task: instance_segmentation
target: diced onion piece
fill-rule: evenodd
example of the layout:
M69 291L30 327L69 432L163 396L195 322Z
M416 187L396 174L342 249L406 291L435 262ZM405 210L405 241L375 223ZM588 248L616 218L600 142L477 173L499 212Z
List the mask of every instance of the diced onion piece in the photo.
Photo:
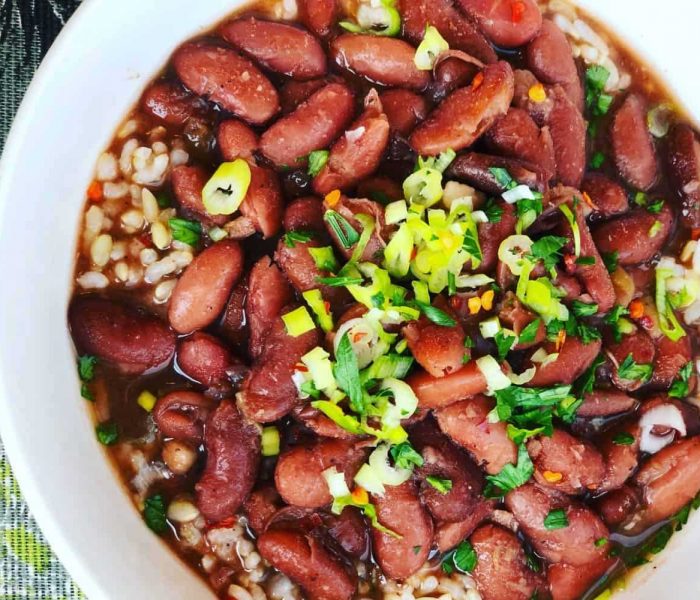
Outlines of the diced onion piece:
M479 323L479 327L482 337L486 339L494 338L502 329L499 318L496 315Z
M454 181L448 181L444 187L444 192L442 200L444 205L448 208L452 207L453 203L459 202L465 205L469 210L473 210L473 200L476 193L473 187Z
M641 451L653 454L657 452L673 442L677 431L681 438L687 436L687 431L684 419L680 410L674 404L661 404L646 412L640 419L639 424L641 430L640 447ZM662 436L655 435L652 431L657 426L674 430L667 434Z
M381 0L381 2L362 2L358 8L356 16L358 25L353 27L351 23L343 22L339 23L342 27L352 32L357 33L361 32L374 35L391 37L399 34L401 27L401 18L400 14L395 7L395 0Z
M530 382L534 377L537 371L536 367L532 367L520 374L517 374L513 372L508 363L508 370L507 376L513 385L524 385Z
M532 190L528 186L524 185L519 185L515 187L502 193L502 198L509 204L514 204L519 201L524 199L533 200L535 197Z
M384 485L395 486L403 484L411 477L412 469L404 469L391 466L389 462L389 444L381 444L373 451L368 460L369 465L378 475Z
M363 464L355 476L354 481L360 486L369 492L376 495L383 496L385 492L385 489L380 477L379 473L368 464Z
M230 215L237 211L245 198L251 182L251 172L249 164L244 159L239 159L221 164L217 170L202 190L202 199L206 212L211 215Z
M304 299L316 316L319 324L324 332L332 331L334 326L332 315L327 307L320 290L316 289L305 291L302 295Z
M662 138L666 136L670 128L671 120L673 113L673 107L667 103L663 103L651 109L647 114L647 126L650 133L657 138Z
M494 357L487 355L476 360L477 366L485 378L487 383L489 393L510 387L511 383L510 379L504 374L499 364Z
M484 211L475 211L472 213L472 217L475 223L479 223L481 224L488 223L489 219L487 215Z
M418 407L418 398L410 386L405 382L395 378L387 378L382 381L381 386L381 390L389 390L392 394L394 399L393 404L388 405L382 417L382 423L387 427L391 428L399 426L401 420L411 417L416 411Z
M293 337L298 337L316 328L313 320L305 307L301 307L281 316L285 326L288 334Z
M441 172L434 168L426 167L411 174L403 183L403 190L405 198L410 202L423 207L429 207L435 204L441 200L443 196L442 180L443 176Z
M558 359L560 353L548 353L545 349L541 347L531 356L530 360L534 363L540 364L540 367L543 367Z
M328 488L333 498L340 498L350 496L351 493L347 485L344 473L339 473L336 467L334 466L325 470L322 474L328 486Z
M228 233L226 230L219 227L214 227L207 232L209 236L212 241L217 242L222 240L228 237Z
M384 250L384 265L391 275L398 278L404 277L408 274L414 247L414 241L413 236L407 223L403 223L398 230L393 236Z
M394 225L406 220L408 216L408 207L405 200L397 200L399 201L392 202L387 205L385 209L385 221L387 225Z
M504 240L499 246L498 255L499 260L507 265L512 274L517 276L521 275L523 268L523 258L531 249L533 242L528 236L522 235L511 235Z
M322 391L329 397L337 388L337 386L333 371L329 353L322 348L317 346L305 355L301 357L301 361L308 369L312 380L316 389Z
M280 451L280 434L278 429L274 426L263 427L261 439L261 452L264 457L270 457L279 455Z
M414 63L419 70L431 71L433 68L440 54L449 50L449 44L435 27L428 25L421 43L418 47L414 59Z
M474 275L468 275L458 276L456 279L456 287L458 288L475 289L494 282L494 279L484 274L478 274Z

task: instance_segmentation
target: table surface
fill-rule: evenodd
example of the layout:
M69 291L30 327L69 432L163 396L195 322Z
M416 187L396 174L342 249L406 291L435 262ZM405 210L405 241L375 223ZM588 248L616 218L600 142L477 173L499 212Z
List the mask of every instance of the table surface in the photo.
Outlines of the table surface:
M13 477L4 449L0 440L0 600L72 600L85 597L50 550L21 495L19 488ZM57 34L79 4L81 0L0 0L0 150L2 150L11 124L20 102L35 70Z

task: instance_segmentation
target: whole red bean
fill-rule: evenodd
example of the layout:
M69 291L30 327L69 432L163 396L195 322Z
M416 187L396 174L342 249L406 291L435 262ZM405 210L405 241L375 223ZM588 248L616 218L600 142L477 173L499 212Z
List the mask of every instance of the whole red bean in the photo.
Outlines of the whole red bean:
M459 544L466 538L485 520L492 514L494 506L493 501L489 501L483 500L473 508L469 516L462 521L436 523L434 544L441 553L447 552Z
M519 0L515 3L511 0L459 0L459 3L465 11L477 21L481 29L491 42L497 46L505 48L512 48L524 45L532 39L539 31L542 26L542 15L540 9L535 0Z
M398 486L387 486L384 496L372 495L372 501L376 508L378 520L380 524L402 537L398 538L372 528L375 557L384 574L389 578L402 580L411 576L421 568L429 556L433 540L433 522L421 502L413 482L408 481Z
M337 4L337 0L297 0L300 20L317 35L321 37L328 36L335 21L338 9Z
M695 133L690 126L683 124L675 125L668 138L667 159L669 180L681 204L679 213L681 220L686 227L695 228L700 227L700 146Z
M526 49L526 58L529 70L542 82L550 84L559 84L573 81L578 78L578 70L574 61L571 47L565 35L552 21L544 19L538 34L528 45Z
M325 225L323 220L324 210L322 201L315 197L311 196L296 199L287 205L283 219L283 224L284 228L287 232L294 231L301 231L312 232L320 238L324 237L326 233Z
M250 61L231 49L200 43L187 43L176 51L173 57L173 64L180 80L197 95L202 96L219 105L224 109L253 124L263 124L279 111L279 96L273 85Z
M446 56L441 58L434 68L434 77L429 87L428 96L433 104L437 104L443 101L446 97L459 88L467 86L474 78L479 71L479 66L455 56Z
M199 444L203 441L204 425L210 413L214 407L213 401L202 394L192 391L182 390L170 393L160 398L153 409L153 418L163 436L181 441Z
M241 214L252 222L256 230L266 238L274 237L279 231L281 227L284 208L284 203L278 177L274 170L260 167L250 164L251 182L245 198L240 207Z
M207 172L200 166L179 165L171 171L171 183L176 202L185 216L189 216L198 220L208 227L224 225L228 220L227 215L209 215L204 206L202 198L202 191L209 178Z
M645 100L632 93L616 111L612 123L610 133L615 161L620 174L629 184L637 189L646 191L652 188L657 181L659 174L659 169L655 146L651 134L648 129L646 120L647 108Z
M602 557L584 565L573 566L563 563L550 565L547 571L547 579L549 583L552 600L578 600L598 581L607 573L612 572L619 563L619 558Z
M498 251L501 244L506 238L515 233L517 221L516 211L514 206L503 201L498 201L494 204L502 210L500 221L496 222L479 223L478 230L480 245L482 252L482 260L476 272L485 273L492 272L498 262Z
M281 87L280 92L282 111L286 114L294 111L301 104L307 100L315 93L330 83L328 78L322 78L306 81L302 81L290 80Z
M533 166L527 165L518 160L470 152L459 156L454 160L447 172L449 176L463 181L489 194L499 195L507 190L498 182L491 169L494 168L505 168L515 181L538 191L544 191L547 181L546 174L538 172Z
M136 374L164 365L169 362L175 351L175 336L165 323L156 317L144 311L129 307L114 301L91 296L79 296L71 302L68 316L71 332L79 351L88 354L93 355L106 362L114 364L124 373Z
M305 427L321 438L327 438L343 440L358 440L357 436L343 429L334 422L319 411L307 404L302 406L295 407L292 413L294 418Z
M588 194L595 207L592 216L606 219L626 213L629 209L629 205L627 195L623 187L606 176L599 173L587 173L582 183L582 191Z
M514 91L513 106L526 110L536 123L541 127L545 126L554 103L553 96L550 90L545 89L545 96L543 100L534 101L530 96L530 91L533 87L540 86L544 87L531 71L523 69L517 69L513 71L515 84Z
M638 380L629 380L620 378L618 374L618 368L629 355L638 364L652 364L655 356L655 347L651 337L645 332L640 330L632 334L623 336L619 342L615 342L611 340L607 340L605 345L606 353L611 359L612 380L615 386L624 391L634 391L643 385L644 381Z
M217 141L220 153L225 161L233 161L238 158L250 159L258 148L259 144L259 139L257 135L248 125L236 119L229 119L220 124L217 131Z
M178 342L177 363L184 374L196 382L208 387L227 382L227 370L234 362L234 358L226 346L216 338L208 334L197 332L191 336Z
M442 408L459 401L485 392L487 388L486 380L474 361L471 361L461 369L448 375L440 377L435 377L424 371L417 372L409 376L406 381L411 387L418 398L420 406L427 408Z
M207 109L206 103L199 98L191 94L179 84L166 81L157 81L148 87L141 99L140 104L144 111L169 125L182 126L191 118L205 116Z
M445 327L435 324L423 315L419 320L408 323L403 329L403 335L412 354L418 363L433 377L443 377L462 368L466 350L464 346L465 334L460 324L450 327Z
M391 129L404 137L408 137L418 124L426 119L428 112L428 105L424 97L404 89L392 89L384 92L380 94L380 99L385 113L388 119Z
M617 528L630 518L628 517L641 505L641 498L639 492L627 484L606 494L595 500L594 507L608 527L613 528Z
M307 156L313 151L328 147L341 133L350 122L354 112L354 98L350 89L343 84L331 83L316 92L293 112L279 120L262 135L260 148L263 154L277 165L290 167L304 164Z
M204 328L213 323L225 307L232 289L241 276L244 268L244 259L242 247L236 241L222 241L210 247L197 256L180 277L172 293L168 313L170 324L179 333L189 333Z
M238 347L247 347L247 343L249 335L249 329L245 307L246 299L248 292L248 284L246 280L240 282L235 286L229 299L218 327L219 334L230 343Z
M535 387L546 387L561 384L572 384L593 362L600 352L602 345L601 340L594 340L586 344L576 337L567 336L558 352L559 357L543 366L538 366L535 376L527 385ZM547 352L554 352L556 348L546 345Z
M258 537L263 533L268 523L281 507L282 504L281 499L274 486L268 484L252 492L244 503L243 510L248 521L249 526Z
M350 556L354 558L361 559L367 555L369 544L369 534L365 520L360 511L354 507L346 507L340 515L326 514L321 515L330 537Z
M357 196L361 198L365 198L380 202L384 204L398 200L403 199L404 194L401 185L395 180L385 176L378 176L368 178L359 183L356 192Z
M209 522L216 523L235 515L252 489L256 478L260 459L260 432L258 427L246 421L241 415L233 402L227 400L222 402L209 417L206 424L204 440L207 456L204 472L195 487L197 495L197 505L204 516Z
M654 340L656 350L654 362L654 370L650 384L655 389L669 389L674 381L678 379L680 370L692 360L692 342L688 334L676 341L671 340L667 336L663 335ZM697 378L692 368L689 383L689 390L693 392Z
M640 427L634 422L629 422L606 433L598 442L598 446L605 459L605 476L601 484L598 488L598 492L606 492L621 488L637 468L639 457L640 435ZM615 442L621 434L631 436L633 443L621 444Z
M561 87L556 87L550 92L553 97L553 104L547 123L553 141L557 178L563 184L578 188L581 184L586 166L586 139L587 125L580 111Z
M584 395L584 401L577 411L577 417L590 418L615 416L619 414L633 411L638 405L638 401L634 398L621 391L615 390L598 389Z
M501 61L492 65L486 66L482 72L483 76L481 83L457 90L433 111L425 122L418 126L409 139L412 146L420 155L436 155L448 149L458 151L469 146L488 130L497 118L506 113L513 98L514 83L512 69L508 62Z

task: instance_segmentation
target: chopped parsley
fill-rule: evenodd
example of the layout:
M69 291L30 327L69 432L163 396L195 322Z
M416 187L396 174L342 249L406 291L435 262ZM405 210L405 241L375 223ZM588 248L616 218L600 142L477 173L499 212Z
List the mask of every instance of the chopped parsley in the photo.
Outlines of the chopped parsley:
M562 257L562 249L568 241L565 237L548 235L550 236L545 236L534 242L531 248L531 254L536 260L541 260L546 270L551 270L559 262Z
M692 362L688 362L679 372L678 379L674 381L668 393L669 397L680 398L685 398L689 393L689 380L692 374L693 365Z
M317 176L328 162L330 152L326 150L318 150L310 153L308 157L308 174L313 177Z
M361 383L357 357L354 351L347 332L345 332L341 338L336 351L336 363L333 370L338 385L348 396L349 402L352 409L355 413L362 415L366 414L366 408L364 402L364 392Z
M499 330L496 334L494 338L495 343L496 343L499 361L503 361L508 353L510 351L516 340L516 336L505 333L503 330Z
M552 509L547 515L544 520L544 525L547 530L555 530L565 528L569 526L567 515L565 509Z
M403 469L411 469L415 466L420 467L424 465L424 459L412 446L409 442L404 442L400 444L392 446L390 450L390 454L396 467Z
M612 273L618 268L619 252L615 251L611 253L603 253L601 257L609 273Z
M617 373L620 379L628 381L637 381L643 383L645 383L651 379L653 372L653 364L639 364L635 362L631 353L619 365Z
M572 304L572 309L575 316L580 317L588 317L597 314L598 310L598 304L589 304L582 302L578 300L574 300Z
M482 211L486 214L487 218L490 223L500 223L504 209L497 204L493 198L489 198L484 207Z
M633 444L635 440L634 436L630 434L625 432L617 433L613 438L613 443L616 445L620 445L625 446Z
M605 162L606 158L604 152L596 151L591 158L590 165L592 169L600 169Z
M484 495L488 498L498 498L503 496L507 493L527 483L531 478L534 473L534 466L523 443L518 447L517 464L506 464L498 474L486 476L487 484L484 490Z
M111 446L117 443L118 439L118 429L115 423L105 422L107 423L101 423L96 426L95 430L98 441L105 446Z
M195 246L199 242L202 232L202 227L200 223L196 221L191 221L179 218L173 218L168 221L172 233L173 239L191 246Z
M337 277L317 277L316 279L317 283L331 287L346 287L350 285L361 285L364 279L356 277L339 276Z
M429 320L438 325L445 327L453 327L457 324L455 320L442 310L427 303L414 300L410 303L420 310Z
M443 557L441 566L444 573L451 574L456 570L465 573L472 573L477 564L478 560L476 552L470 542L466 540L460 543L457 547L449 552Z
M622 338L622 334L620 320L622 317L629 314L629 310L621 305L615 305L605 317L604 322L609 325L612 331L613 337L616 343L620 342Z
M161 495L153 495L145 500L143 514L143 518L147 526L154 532L159 535L164 533L167 529L166 509L164 500Z
M297 243L305 243L310 241L314 238L314 234L310 232L300 231L289 231L283 237L285 245L290 248L295 248Z
M98 360L95 356L87 355L83 355L78 358L78 372L81 383L81 396L88 401L94 401L94 396L88 384L94 379L94 368L98 361Z
M519 335L519 343L524 344L529 344L535 341L541 322L541 318L536 318L527 325L522 329Z
M580 256L580 257L576 259L575 264L582 266L590 266L595 265L596 261L595 257L593 256Z
M426 479L427 483L429 484L441 494L445 495L450 492L453 486L452 480L448 479L439 478L435 476L427 476Z
M507 169L498 167L493 167L488 169L494 177L498 185L506 190L512 189L517 186L517 182L513 178Z
M586 70L585 82L586 94L586 105L594 116L604 116L609 110L613 100L612 96L604 93L605 86L610 76L610 71L599 65L593 65Z

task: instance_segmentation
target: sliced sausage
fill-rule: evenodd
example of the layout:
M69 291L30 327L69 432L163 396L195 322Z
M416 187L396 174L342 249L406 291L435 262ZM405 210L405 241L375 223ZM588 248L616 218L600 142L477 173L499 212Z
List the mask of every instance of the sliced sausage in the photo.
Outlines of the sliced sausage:
M582 183L582 191L588 194L595 207L591 218L602 218L606 219L624 214L629 210L629 205L627 195L623 187L606 176L598 173L587 173Z
M532 189L544 191L547 180L545 174L538 171L533 166L527 165L518 160L476 153L468 153L458 156L448 169L448 176L461 180L489 194L500 195L506 190L497 180L491 169L496 168L504 168L518 184L526 185Z
M241 276L244 266L243 250L237 242L230 240L217 243L200 253L187 268L178 280L171 297L168 313L170 324L179 333L189 333L204 328L213 323L225 307L233 287Z
M293 112L279 120L262 135L260 147L263 154L278 166L294 167L303 164L309 154L313 151L328 147L341 133L350 122L354 112L354 97L349 87L333 82L316 92Z
M477 21L481 29L487 37L494 45L505 48L512 48L524 45L532 39L539 31L542 25L542 15L539 7L534 0L520 0L516 2L509 0L458 0L464 11Z
M158 81L149 86L141 99L140 105L145 112L161 120L169 125L181 126L187 123L190 119L206 115L207 107L206 103L186 90L179 84L166 81Z
M204 430L204 425L211 411L214 407L212 400L199 393L185 390L170 393L160 398L153 409L153 418L161 433L165 437L196 444L200 444L203 438Z
M197 505L202 513L209 522L216 523L233 516L239 509L250 492L256 479L260 458L260 432L258 427L246 421L240 414L232 401L223 401L209 417L206 424L204 443L207 453L206 465L201 478L195 487L197 496Z
M257 134L246 124L236 119L229 119L220 124L217 131L217 141L220 153L225 161L233 161L238 158L250 159L259 146L259 140Z
M391 130L396 132L404 137L408 137L418 124L425 120L428 114L428 105L426 101L423 97L408 90L402 89L392 89L384 92L380 94L380 99L385 113L389 122Z
M411 387L418 398L420 406L426 408L442 408L459 401L485 392L487 388L487 381L473 360L459 370L448 375L439 377L435 377L425 372L417 372L408 377L406 381Z
M529 69L539 81L550 84L559 84L573 81L578 78L578 71L573 56L571 47L564 33L550 20L544 20L537 35L528 45L526 49L526 58Z
M535 376L527 385L534 387L546 387L561 384L572 384L593 362L600 352L602 345L601 340L595 340L585 345L579 338L568 335L559 351L557 359L542 366L538 366ZM555 352L554 347L549 347L547 352Z
M176 51L173 57L173 64L178 76L185 86L198 95L218 104L225 110L253 124L263 124L279 111L279 96L271 82L250 61L231 49L200 43L187 43Z
M633 187L640 190L647 191L653 187L657 181L659 174L658 160L652 136L648 129L646 121L647 108L644 100L638 95L630 94L614 115L610 133L613 152L616 164L621 176Z
M286 23L266 21L251 17L230 21L219 28L223 38L239 50L253 59L266 69L300 80L307 80L325 75L327 67L325 53L317 39L303 29Z
M202 191L209 178L207 172L200 166L179 165L171 171L171 183L175 199L183 213L200 221L208 227L225 225L228 220L227 215L209 215L206 211L202 198Z
M329 35L332 27L335 22L338 9L337 0L298 0L299 19L319 37L325 37Z
M469 146L488 130L497 118L506 113L513 98L514 86L513 73L509 63L502 61L489 65L482 71L483 79L479 84L457 90L445 99L413 133L410 139L411 146L421 155L436 155L449 149L458 151Z
M667 159L669 179L676 195L680 202L680 214L681 220L686 227L695 228L700 227L700 145L692 128L685 124L679 124L674 127L668 138Z
M352 487L352 480L367 456L367 451L353 441L333 440L322 440L308 446L296 446L284 452L279 458L275 471L275 483L278 491L286 503L305 508L320 508L330 503L332 498L323 474L325 470L334 467L340 472L344 473L348 485Z
M164 365L169 362L175 351L175 336L165 323L147 312L129 307L114 301L91 296L79 296L71 302L68 317L72 335L79 352L97 356L101 360L116 365L123 373L137 374Z
M429 556L433 539L433 524L429 515L422 505L414 485L410 480L398 486L387 486L384 496L372 496L379 521L383 526L402 537L398 538L373 528L372 531L375 557L384 574L389 578L402 580L408 578L421 568Z
M227 370L234 362L234 358L226 346L213 336L201 332L197 332L190 337L180 341L178 345L177 362L183 373L196 382L208 387L227 382Z

